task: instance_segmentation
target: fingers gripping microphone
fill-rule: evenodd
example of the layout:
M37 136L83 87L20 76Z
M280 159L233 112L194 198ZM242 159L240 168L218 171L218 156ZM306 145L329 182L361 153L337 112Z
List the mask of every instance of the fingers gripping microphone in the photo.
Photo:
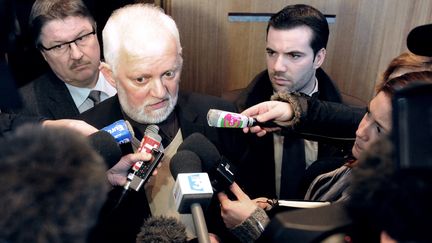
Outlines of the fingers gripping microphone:
M173 191L173 194L177 211L181 214L192 213L194 224L198 239L198 242L210 242L208 232L203 213L202 207L206 208L210 203L213 193L212 187L209 179L207 173L201 173L201 162L198 156L190 151L184 150L176 153L171 160L170 165L170 169L171 173L176 180Z
M208 125L212 127L225 128L242 128L255 126L259 125L265 127L273 127L277 126L274 122L267 122L263 123L259 122L254 118L245 116L241 114L214 109L210 109L207 114Z
M221 156L214 144L213 144L203 135L199 133L194 133L186 138L180 146L179 145L178 151L185 150L189 150L197 154L202 162L203 170L209 174L211 181L211 183L215 191L218 192L226 190L229 191L229 186L234 182L235 178L235 168L225 157Z

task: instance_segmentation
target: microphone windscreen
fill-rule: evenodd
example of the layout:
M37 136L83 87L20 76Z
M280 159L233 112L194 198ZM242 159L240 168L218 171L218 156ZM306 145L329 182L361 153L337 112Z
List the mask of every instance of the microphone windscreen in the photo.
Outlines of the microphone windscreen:
M219 152L215 145L208 140L205 136L200 133L193 133L183 141L183 143L179 146L178 151L183 150L188 150L193 152L197 154L201 161L203 169L205 172L209 171L216 166L218 161L221 157Z
M137 243L164 242L176 242L178 243L187 242L186 227L180 222L176 219L172 217L156 216L147 219L142 226L140 232L137 236L136 241Z
M89 136L88 137L90 143L94 149L98 152L105 161L108 168L110 168L116 164L120 159L122 156L122 152L114 137L109 133L105 131L100 130L100 131L94 133Z
M170 162L170 170L175 180L177 179L177 175L180 173L191 173L202 172L201 160L200 159L197 154L188 150L181 150L176 153L172 158Z

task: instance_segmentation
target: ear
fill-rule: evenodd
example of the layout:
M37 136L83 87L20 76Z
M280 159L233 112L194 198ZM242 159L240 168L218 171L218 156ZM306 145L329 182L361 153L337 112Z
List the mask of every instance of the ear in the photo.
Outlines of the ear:
M115 88L116 88L116 84L115 79L114 79L112 70L109 64L105 63L106 62L101 62L99 68L102 74L109 83Z
M314 60L314 64L313 65L315 69L318 69L323 63L325 59L326 54L326 50L327 49L323 48L319 50L316 55Z

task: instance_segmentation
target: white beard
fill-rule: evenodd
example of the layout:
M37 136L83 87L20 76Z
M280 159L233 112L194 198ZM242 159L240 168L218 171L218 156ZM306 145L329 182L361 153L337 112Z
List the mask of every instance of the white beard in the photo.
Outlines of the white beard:
M139 107L133 107L129 105L126 98L127 96L120 87L118 90L118 96L121 106L123 110L126 114L128 116L138 123L147 124L157 124L166 120L171 113L174 109L177 102L178 96L178 91L174 97L168 94L168 104L165 108L159 109L155 111L149 112L146 113L145 108L147 104L144 104Z

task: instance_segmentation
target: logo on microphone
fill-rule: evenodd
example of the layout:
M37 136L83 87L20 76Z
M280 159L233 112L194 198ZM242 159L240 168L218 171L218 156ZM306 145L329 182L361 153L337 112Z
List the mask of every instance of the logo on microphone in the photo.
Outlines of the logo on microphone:
M196 191L200 192L204 191L204 187L203 180L200 175L201 174L191 174L193 175L188 175L188 181L189 187L192 191Z
M223 127L230 128L242 127L242 122L241 118L232 114L227 114L223 119Z

